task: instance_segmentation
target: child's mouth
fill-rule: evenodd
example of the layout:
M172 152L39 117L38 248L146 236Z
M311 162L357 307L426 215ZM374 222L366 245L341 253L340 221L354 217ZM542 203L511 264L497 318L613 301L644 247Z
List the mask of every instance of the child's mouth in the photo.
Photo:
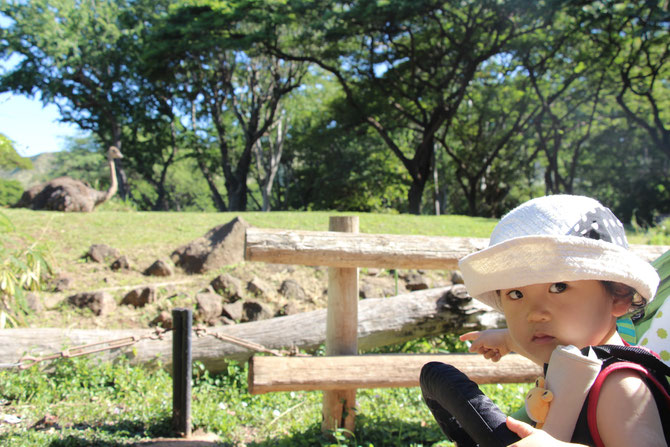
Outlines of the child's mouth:
M554 337L546 334L535 334L532 338L532 342L538 344L547 344L552 342L556 339Z

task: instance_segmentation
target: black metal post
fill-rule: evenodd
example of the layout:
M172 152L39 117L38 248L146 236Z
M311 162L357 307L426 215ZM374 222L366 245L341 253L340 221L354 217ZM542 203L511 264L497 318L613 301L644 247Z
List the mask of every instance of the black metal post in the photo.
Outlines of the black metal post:
M173 322L173 350L172 354L173 374L173 412L172 423L174 431L185 437L190 437L191 433L191 390L192 368L191 329L192 331L192 309L177 308L172 310Z

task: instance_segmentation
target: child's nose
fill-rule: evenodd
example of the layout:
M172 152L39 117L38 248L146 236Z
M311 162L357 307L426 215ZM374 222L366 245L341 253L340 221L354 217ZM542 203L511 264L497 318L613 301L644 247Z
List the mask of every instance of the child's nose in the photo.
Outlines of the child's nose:
M545 322L549 320L551 316L547 305L546 301L541 297L528 300L529 308L528 307L527 318L528 322Z

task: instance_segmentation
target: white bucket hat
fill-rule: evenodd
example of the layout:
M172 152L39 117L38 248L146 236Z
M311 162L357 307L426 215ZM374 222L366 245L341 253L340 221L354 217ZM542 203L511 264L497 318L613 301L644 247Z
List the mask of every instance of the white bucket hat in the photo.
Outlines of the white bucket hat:
M462 258L459 263L466 287L471 296L501 311L497 297L497 290L534 284L583 280L602 280L623 283L633 288L648 302L652 300L659 283L659 277L655 269L646 261L629 251L623 225L610 210L595 200L584 196L562 195L552 195L529 200L504 216L493 230L488 248Z

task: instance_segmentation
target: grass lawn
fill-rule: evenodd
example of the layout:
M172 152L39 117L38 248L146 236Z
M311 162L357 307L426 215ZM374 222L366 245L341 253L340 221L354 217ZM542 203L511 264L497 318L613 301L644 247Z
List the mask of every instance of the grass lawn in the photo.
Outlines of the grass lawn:
M123 446L154 438L171 436L171 378L166 371L130 366L126 361L98 365L86 357L72 360L62 360L25 370L0 369L0 446ZM227 372L212 376L196 363L194 370L192 419L194 428L217 434L224 446L303 446L326 445L377 446L448 446L416 388L359 390L356 431L351 438L340 432L334 433L334 438L324 438L320 431L321 392L287 392L253 396L248 393L246 365L231 364ZM167 255L175 248L200 236L213 227L240 216L256 227L313 230L327 230L330 212L160 213L111 211L104 208L93 213L70 214L9 209L1 211L13 223L18 240L47 247L53 267L62 268L84 254L91 244L103 242L145 260ZM360 232L375 233L487 237L495 225L496 220L458 216L421 216L354 213L360 217ZM422 340L387 348L389 352L451 352L464 349L452 335ZM507 412L520 406L528 385L485 385L485 391ZM630 233L632 243L645 243L650 239L645 233Z

